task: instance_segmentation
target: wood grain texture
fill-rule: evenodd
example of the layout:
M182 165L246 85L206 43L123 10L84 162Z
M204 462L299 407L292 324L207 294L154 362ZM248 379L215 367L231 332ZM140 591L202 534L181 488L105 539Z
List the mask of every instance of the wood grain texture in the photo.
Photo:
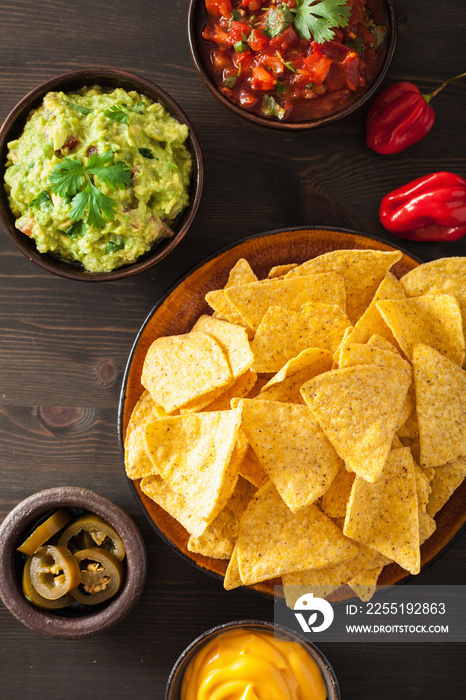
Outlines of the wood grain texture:
M0 519L25 496L49 486L76 485L94 489L115 500L134 517L147 543L150 573L144 596L128 618L112 631L96 638L69 643L43 638L21 626L0 604L0 695L3 700L81 700L84 693L93 698L161 700L170 668L187 643L208 628L226 621L250 617L273 620L272 602L244 590L224 592L221 582L190 566L155 535L130 490L124 471L117 436L117 404L123 373L136 333L155 303L192 267L224 247L254 234L278 228L315 225L348 226L379 237L396 247L399 241L383 231L378 220L378 206L385 193L425 173L448 169L466 177L464 145L465 80L449 86L435 99L436 123L427 137L403 153L385 158L364 147L364 121L368 106L341 122L320 130L287 135L252 125L226 111L203 85L190 58L186 34L187 0L83 0L77 4L66 0L0 0L0 121L37 84L67 70L95 65L108 65L139 73L169 92L191 118L203 150L205 166L204 196L193 226L176 251L150 271L116 284L73 283L46 273L25 259L2 233L0 243ZM321 644L338 674L344 700L392 700L394 694L402 700L462 700L466 695L463 645ZM466 14L465 0L397 0L400 19L397 49L384 86L402 79L414 80L426 93L446 78L464 71L464 30ZM466 538L463 534L440 560L419 576L422 583L466 583ZM406 244L407 250L425 260L466 253L464 240L449 244Z

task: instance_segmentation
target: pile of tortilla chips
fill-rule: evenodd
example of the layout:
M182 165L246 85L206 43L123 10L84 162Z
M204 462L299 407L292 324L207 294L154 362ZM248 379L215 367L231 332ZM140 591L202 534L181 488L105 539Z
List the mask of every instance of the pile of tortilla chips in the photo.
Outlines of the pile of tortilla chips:
M189 551L229 561L224 583L227 589L281 578L289 606L308 589L328 594L346 583L365 601L372 596L382 568L393 561L413 575L421 570L420 546L436 529L435 516L466 476L466 388L464 323L466 319L466 258L452 258L421 265L398 280L389 270L402 256L398 251L338 250L303 263L273 267L266 279L259 280L246 260L240 259L231 271L225 288L206 294L214 315L202 315L188 334L157 338L147 352L140 380L145 389L129 420L125 444L126 471L130 479L141 479L140 489L187 529Z

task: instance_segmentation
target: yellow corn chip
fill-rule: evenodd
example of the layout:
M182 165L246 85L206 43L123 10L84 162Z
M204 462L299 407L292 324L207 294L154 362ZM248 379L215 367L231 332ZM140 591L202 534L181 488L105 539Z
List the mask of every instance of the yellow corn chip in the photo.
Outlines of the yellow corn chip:
M393 343L389 341L385 338L377 334L373 334L366 343L372 347L376 347L382 350L390 351L391 352L397 354L398 350Z
M234 383L220 394L216 396L212 402L202 407L206 411L216 411L227 410L230 408L231 400L234 398L241 398L248 395L256 383L257 379L257 374L251 370L247 370L242 376L238 377Z
M346 295L346 313L353 323L359 319L369 305L379 285L391 267L400 260L402 253L397 251L355 250L335 250L308 261L287 273L286 278L302 275L306 275L332 271L341 275L345 281Z
M142 479L140 483L140 487L144 494L154 501L175 519L191 534L195 536L200 536L205 530L208 524L205 520L198 515L190 506L189 502L179 493L175 492L159 475L152 475Z
M242 476L255 486L259 488L265 484L269 479L262 466L256 456L252 448L248 443L248 448L239 467L239 474ZM240 429L239 433L244 432Z
M237 439L237 435L241 418L239 411L228 411L199 413L176 417L163 418L146 426L145 437L146 445L150 458L162 477L175 492L182 495L198 518L210 523L223 508L233 492L238 476L238 464L230 468L230 461Z
M241 317L233 308L225 296L224 289L210 292L206 295L206 301L215 312L215 316L239 325L243 325L244 323ZM240 259L231 270L229 276L225 289L231 286L257 281L257 277L252 270L248 262L244 259Z
M251 344L255 359L253 369L258 372L277 372L291 359L299 355L303 350L311 348L321 348L332 352L339 346L345 330L350 324L348 318L337 306L321 304L306 304L301 312L293 312L277 306L270 307L264 317Z
M363 543L397 562L403 568L415 575L420 572L419 523L417 493L414 461L408 448L400 448L392 451L388 458L384 469L377 483L371 484L359 477L355 479L348 504L343 533L353 539Z
M413 361L420 440L420 466L425 467L434 467L443 465L459 457L466 455L466 374L464 370L429 346L421 344L415 346L413 353Z
M352 588L361 601L366 602L370 600L376 591L377 581L384 566L379 566L366 569L360 572L354 577L348 581L348 585Z
M268 274L268 278L278 278L282 277L295 267L297 267L297 263L291 263L289 264L279 265L271 268Z
M461 312L457 300L450 295L430 295L402 300L390 300L377 302L377 308L392 331L399 345L408 358L411 359L414 346L419 343L424 343L430 346L457 364L462 365L464 357L465 343L463 332Z
M325 492L336 475L342 462L309 410L307 406L290 404L273 401L260 401L243 399L239 405L242 412L242 420L241 427L245 434L264 470L291 511L295 512L316 501Z
M430 483L431 491L426 511L432 518L438 513L448 500L453 493L461 484L466 476L466 457L462 457L444 465L436 468L434 477Z
M411 380L406 371L372 365L359 365L354 367L332 370L311 380L301 388L301 393L323 430L341 458L345 461L347 468L368 481L375 482L380 477L393 440L399 414Z
M332 359L329 351L318 348L311 348L302 351L298 356L289 360L279 372L263 386L258 396L258 398L270 401L283 401L291 403L304 403L300 391L301 386L315 376L331 369Z
M246 585L255 583L299 570L321 567L347 560L357 554L358 548L342 535L338 527L314 505L309 505L296 513L292 513L281 498L272 483L268 482L256 493L242 517L237 545L238 553L238 562L241 579Z
M217 341L227 357L230 367L232 375L235 379L241 376L250 368L254 361L254 357L250 348L247 332L244 328L228 322L219 320L207 315L203 315L197 321L193 327L192 332L202 332L207 334Z
M188 550L206 556L221 559L231 559L237 539L240 519L249 502L256 491L255 487L240 476L231 498L223 509L199 537L191 536L187 543Z
M147 390L145 390L142 394L135 406L129 420L125 440L125 465L127 476L132 479L136 479L154 474L155 470L153 465L147 453L144 438L145 425L161 417L162 410L156 406Z
M348 472L344 466L342 466L326 492L322 495L321 504L322 511L331 518L345 518L347 505L355 477L354 473Z
M255 282L238 286L230 287L225 290L225 296L233 307L253 330L257 330L264 315L270 306L280 306L297 312L305 303L312 302L335 304L344 312L345 308L345 288L343 278L335 273L325 273L323 274L279 280L275 279Z
M189 333L184 335L161 337L154 341L147 352L142 371L141 382L151 395L164 410L169 413L219 388L231 384L233 378L226 355L216 340L204 333Z
M456 297L466 298L466 257L445 257L418 266L403 276L400 281L404 289L407 296L411 297L420 296L430 292L435 293L444 293L451 294Z
M224 579L224 588L227 590L231 590L235 588L243 585L240 575L238 564L237 548L236 545L232 555Z
M319 598L326 598L341 586L334 585L299 585L291 584L289 585L283 585L283 590L287 607L293 609L298 599L303 595L310 593ZM283 575L282 579L284 580L287 575ZM316 572L320 570L312 570Z

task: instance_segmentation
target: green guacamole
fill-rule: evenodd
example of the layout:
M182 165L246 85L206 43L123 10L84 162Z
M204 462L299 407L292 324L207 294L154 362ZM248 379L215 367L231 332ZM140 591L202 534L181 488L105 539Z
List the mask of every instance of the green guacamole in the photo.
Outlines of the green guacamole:
M41 253L51 252L69 260L78 261L88 270L94 272L109 271L132 262L149 250L157 240L172 235L171 225L189 201L188 190L192 164L190 153L185 145L189 130L168 113L163 106L134 91L128 92L120 88L108 93L95 87L76 94L48 93L40 107L32 112L19 139L10 142L5 175L5 184L18 229L35 240L37 248Z

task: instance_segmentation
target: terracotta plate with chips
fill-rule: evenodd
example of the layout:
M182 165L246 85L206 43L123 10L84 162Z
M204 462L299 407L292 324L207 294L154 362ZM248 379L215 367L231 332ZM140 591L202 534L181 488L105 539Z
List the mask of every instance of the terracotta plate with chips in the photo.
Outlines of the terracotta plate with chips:
M327 252L344 249L366 249L389 251L396 250L385 243L349 230L295 228L273 231L247 239L222 251L201 264L175 285L150 313L138 334L128 361L122 388L119 411L119 434L121 450L124 455L124 439L131 414L143 391L141 375L146 354L153 341L161 337L188 333L202 314L210 314L212 310L205 300L206 293L224 288L231 268L242 258L247 259L259 279L266 278L272 267L295 263L299 264ZM131 481L138 502L157 533L182 556L189 562L215 576L223 578L228 567L228 560L210 558L188 550L189 535L182 525L141 491L140 480ZM466 521L464 506L466 480L436 516L437 529L421 548L421 564L423 568L440 555L459 533ZM408 579L408 573L394 563L383 568L377 585L388 585ZM399 278L418 266L418 261L404 252L401 258L391 270ZM249 587L263 594L274 595L274 585L280 585L280 578L256 584ZM339 597L352 597L353 593L348 589L347 595L338 593Z

